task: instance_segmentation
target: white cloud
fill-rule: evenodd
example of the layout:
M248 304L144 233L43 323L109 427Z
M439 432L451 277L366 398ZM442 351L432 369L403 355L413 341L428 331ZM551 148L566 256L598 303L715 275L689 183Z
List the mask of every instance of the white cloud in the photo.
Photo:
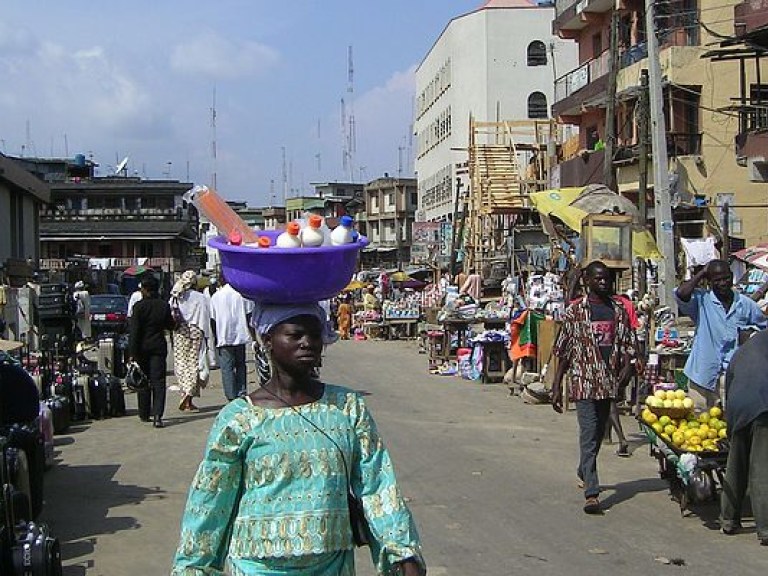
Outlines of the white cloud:
M180 72L193 75L204 75L210 78L225 79L241 78L264 72L276 64L280 58L278 52L268 46L251 41L232 41L212 32L205 32L195 35L187 41L174 47L171 56L171 67Z
M390 76L384 84L368 91L355 101L359 163L363 163L368 166L368 176L376 177L387 171L393 174L400 167L398 163L399 147L407 148L412 119L413 96L415 89L415 65L404 71L399 71ZM411 167L404 164L411 162L402 154L404 175Z

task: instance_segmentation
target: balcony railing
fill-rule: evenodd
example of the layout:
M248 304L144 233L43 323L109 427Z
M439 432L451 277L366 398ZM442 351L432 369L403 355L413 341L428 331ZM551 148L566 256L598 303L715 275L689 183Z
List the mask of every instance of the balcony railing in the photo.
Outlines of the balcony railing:
M632 46L623 52L620 57L620 68L624 68L629 66L644 59L648 56L647 42L643 42Z
M609 72L609 51L606 50L597 57L586 62L577 68L569 72L555 81L555 102L559 102L599 78L605 75Z
M136 258L109 257L110 268L116 269L127 268L138 264L139 260L143 261L143 266L151 268L159 268L165 271L176 271L180 269L180 259L163 257L138 259ZM66 268L71 261L63 258L44 258L39 260L40 269L62 270Z

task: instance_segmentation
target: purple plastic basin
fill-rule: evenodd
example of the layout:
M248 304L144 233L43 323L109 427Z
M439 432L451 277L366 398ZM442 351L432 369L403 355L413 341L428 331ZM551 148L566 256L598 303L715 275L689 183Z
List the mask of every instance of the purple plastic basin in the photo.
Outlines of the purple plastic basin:
M338 246L287 249L272 247L266 249L229 245L223 236L217 236L208 241L209 246L218 249L222 268L227 281L244 296L252 300L273 303L305 303L327 299L337 295L350 281L356 269L358 252L370 242L362 235L355 243ZM257 232L261 236L268 236L273 243L282 230L266 230Z

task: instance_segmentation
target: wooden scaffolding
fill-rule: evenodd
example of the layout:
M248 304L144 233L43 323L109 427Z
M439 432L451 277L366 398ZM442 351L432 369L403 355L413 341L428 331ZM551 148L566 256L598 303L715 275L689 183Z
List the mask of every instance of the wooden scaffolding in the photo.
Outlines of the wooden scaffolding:
M507 255L507 236L518 221L528 221L532 210L528 197L530 193L547 189L550 163L560 140L558 126L554 120L519 120L495 122L480 122L471 117L470 122L468 156L468 168L470 183L469 193L464 197L461 227L464 239L465 269L474 268L480 271L488 261Z

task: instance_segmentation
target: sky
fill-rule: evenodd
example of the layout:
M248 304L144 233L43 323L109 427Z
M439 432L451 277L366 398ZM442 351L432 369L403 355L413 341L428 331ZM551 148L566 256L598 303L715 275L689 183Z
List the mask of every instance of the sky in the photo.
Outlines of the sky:
M210 185L215 172L218 192L228 200L245 200L252 206L281 205L284 197L312 194L311 182L368 181L384 175L412 177L414 72L451 19L475 10L482 0L220 0L201 2L182 0L81 1L3 0L0 28L0 152L12 156L67 157L83 154L98 164L97 175L110 175L123 158L128 157L127 174L156 179L166 178ZM354 117L356 147L345 171L342 123L342 98L347 118ZM348 69L350 45L352 49L353 78L351 95Z

